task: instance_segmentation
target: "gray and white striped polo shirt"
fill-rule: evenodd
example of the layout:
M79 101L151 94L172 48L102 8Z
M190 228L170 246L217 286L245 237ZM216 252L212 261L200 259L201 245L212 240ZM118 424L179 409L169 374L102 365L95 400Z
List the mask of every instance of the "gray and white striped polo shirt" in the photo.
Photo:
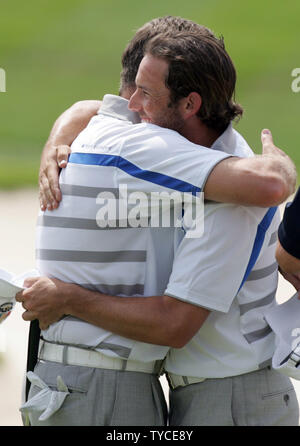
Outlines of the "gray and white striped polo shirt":
M75 283L90 289L121 296L146 296L163 294L171 272L175 252L183 236L182 227L136 227L128 222L130 217L136 222L136 206L142 194L148 205L153 193L175 192L191 194L201 191L210 172L216 164L229 155L220 151L215 151L190 143L176 132L145 123L136 124L136 115L127 110L127 100L111 95L105 95L100 111L72 144L68 166L60 174L60 187L64 196L58 210L41 212L38 218L36 255L38 268L41 274L70 283ZM95 349L109 356L142 361L150 361L163 358L168 351L168 347L138 342L114 334L73 317L68 316L43 331L43 337L51 342L79 345ZM126 196L128 208L124 210L124 196ZM109 227L104 226L109 216ZM141 215L146 208L139 207Z

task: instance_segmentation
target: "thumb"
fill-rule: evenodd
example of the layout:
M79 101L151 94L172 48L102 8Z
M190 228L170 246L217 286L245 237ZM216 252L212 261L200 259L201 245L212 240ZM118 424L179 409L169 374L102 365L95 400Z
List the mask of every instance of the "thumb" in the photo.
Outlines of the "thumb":
M61 168L67 167L66 166L68 161L68 157L70 153L70 147L67 145L60 145L56 147L57 161L58 166Z
M261 133L262 151L263 153L267 153L274 145L272 134L270 130L268 129L263 129Z
M38 277L34 277L30 278L30 277L24 280L23 286L26 288L28 288L34 285L40 278Z

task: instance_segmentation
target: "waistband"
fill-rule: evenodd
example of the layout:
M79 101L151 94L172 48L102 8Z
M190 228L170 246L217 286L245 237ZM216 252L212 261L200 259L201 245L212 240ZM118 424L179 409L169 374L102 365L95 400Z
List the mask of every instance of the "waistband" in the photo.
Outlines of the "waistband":
M183 387L188 385L193 384L199 383L205 381L206 378L201 378L193 377L178 375L171 373L167 372L166 375L168 382L170 386L173 390L181 386Z
M248 375L256 373L260 373L264 370L272 371L272 367L269 364L259 369L254 370L245 373L232 376L226 376L222 378L212 378L194 377L179 375L169 372L165 371L166 377L168 381L170 388L174 390L178 387L183 387L192 384L200 383L208 379L210 380L214 379L215 380L239 377L239 376ZM298 360L298 364L300 364L300 347L299 350L299 356L296 358L294 357L290 359L295 365L295 361Z
M40 341L39 348L38 359L53 362L57 362L66 365L73 365L105 369L140 372L159 375L159 376L162 370L162 361L160 360L145 363L137 361L118 358L113 358L105 355L98 351L71 346L67 345L57 344L45 341L41 339Z

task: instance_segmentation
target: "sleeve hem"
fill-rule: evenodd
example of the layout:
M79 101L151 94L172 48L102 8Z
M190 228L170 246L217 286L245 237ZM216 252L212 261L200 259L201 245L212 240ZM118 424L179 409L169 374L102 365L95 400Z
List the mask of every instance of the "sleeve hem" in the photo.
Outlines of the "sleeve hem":
M205 186L208 179L212 171L218 164L224 160L229 158L231 157L235 157L234 155L228 154L224 152L219 152L224 156L219 156L221 157L217 160L216 160L214 164L210 166L210 169L208 170L204 179L201 186L201 190L204 191Z
M212 311L218 311L223 313L227 313L229 311L232 301L226 305L221 305L220 302L215 301L211 298L208 304L207 297L202 297L197 294L191 292L187 290L178 290L178 288L175 290L171 288L167 288L164 294L190 304L205 308Z

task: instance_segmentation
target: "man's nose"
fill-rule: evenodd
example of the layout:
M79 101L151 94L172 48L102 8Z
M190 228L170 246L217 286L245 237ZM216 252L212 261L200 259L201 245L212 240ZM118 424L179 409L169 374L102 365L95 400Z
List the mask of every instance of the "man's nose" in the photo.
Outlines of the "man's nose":
M141 105L139 99L138 89L136 89L134 93L132 95L130 99L128 107L130 111L139 112L141 108Z

